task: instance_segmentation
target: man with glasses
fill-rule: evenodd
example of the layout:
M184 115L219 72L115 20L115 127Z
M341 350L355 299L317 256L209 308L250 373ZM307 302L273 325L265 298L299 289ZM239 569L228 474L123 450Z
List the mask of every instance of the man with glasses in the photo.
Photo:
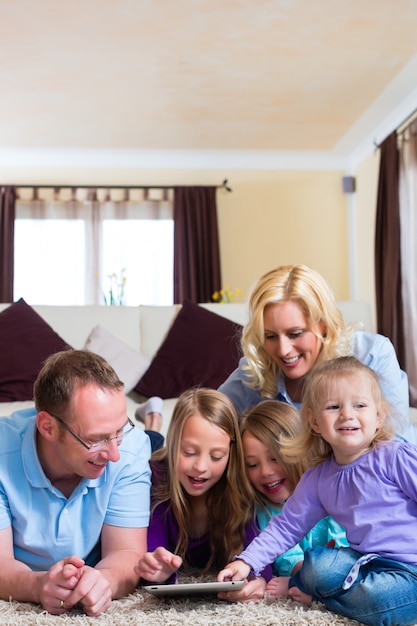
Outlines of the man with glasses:
M34 392L36 411L28 408L0 421L0 598L39 603L50 613L60 615L79 604L88 616L97 616L108 608L112 600L132 593L138 582L133 568L147 549L147 533L150 499L149 438L129 420L126 414L126 402L122 383L110 365L96 354L82 350L68 350L51 356L46 361L35 383Z

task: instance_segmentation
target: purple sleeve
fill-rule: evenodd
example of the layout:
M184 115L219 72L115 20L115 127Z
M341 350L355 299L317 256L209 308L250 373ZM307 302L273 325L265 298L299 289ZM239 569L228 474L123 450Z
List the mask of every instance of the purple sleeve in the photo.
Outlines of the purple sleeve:
M166 514L167 507L164 503L157 506L151 517L151 519L148 530L148 552L152 552L160 546L168 550L172 550L169 544L169 530L168 532L169 525ZM159 584L166 585L171 585L177 582L178 577L178 573L174 572L171 576ZM154 581L149 581L142 578L140 583L143 585L150 585Z
M173 552L178 539L178 529L168 500L159 504L154 509L155 501L154 489L167 481L167 467L165 461L155 461L151 460L150 464L152 472L151 509L151 515L148 530L148 551L153 552L156 548L161 546Z
M148 529L147 540L148 551L152 552L157 548L161 546L172 552L174 550L178 536L177 528L168 502L163 502L152 510ZM164 465L160 463L151 462L152 476L152 481L153 485L157 485L164 476L166 470ZM178 576L175 571L163 584L171 584L177 581ZM142 580L142 584L147 584L147 581Z
M148 551L153 552L157 547L161 546L171 550L169 532L169 523L167 511L167 507L168 503L163 503L156 507L152 514L148 530Z
M318 467L313 467L306 471L297 485L293 494L286 502L280 515L273 516L266 527L255 537L251 543L238 557L251 566L255 575L260 575L266 563L272 564L276 558L298 543L317 522L328 514L321 505L317 491L320 481L317 477Z

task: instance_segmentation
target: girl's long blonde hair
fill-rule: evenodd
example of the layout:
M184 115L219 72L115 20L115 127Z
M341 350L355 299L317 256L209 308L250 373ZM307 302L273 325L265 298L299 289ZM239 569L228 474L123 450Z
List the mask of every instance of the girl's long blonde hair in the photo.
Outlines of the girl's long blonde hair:
M281 444L281 437L291 440L300 435L301 429L301 420L298 411L292 406L284 402L273 400L265 400L243 412L240 421L240 430L242 437L246 431L260 441L271 453L284 472L290 484L290 490L293 491L301 476L311 464L307 455L295 463L290 462L282 455ZM252 487L256 503L264 508L268 506L269 500L262 494Z
M206 503L209 520L211 557L204 571L210 571L215 565L227 563L243 549L246 525L253 514L253 502L251 488L246 476L243 451L237 416L234 406L227 396L213 389L198 388L185 391L177 401L167 432L165 447L152 454L152 460L164 462L167 468L166 479L152 491L153 506L152 511L161 503L169 501L179 529L179 537L175 552L181 556L186 563L186 555L189 537L192 533L189 502L190 498L180 483L177 470L183 430L187 419L194 415L198 415L227 433L230 439L230 451L228 463L222 477L208 492Z
M300 435L294 438L286 437L281 439L283 457L289 462L297 463L307 455L311 456L311 465L316 465L327 459L332 453L331 445L310 427L309 416L316 414L322 405L323 399L327 394L329 386L343 379L348 379L352 381L352 387L358 375L369 380L370 390L378 410L387 417L390 410L389 404L384 397L380 388L378 375L370 368L352 356L345 356L323 362L313 368L307 376L301 412L302 429ZM369 445L370 450L379 442L391 439L393 435L393 428L385 419L378 429Z
M276 398L277 380L280 369L267 352L264 346L264 310L269 305L293 301L299 305L311 329L316 329L321 322L325 330L322 336L315 330L316 335L322 343L322 349L318 358L318 362L339 356L349 354L351 330L345 327L343 317L337 306L333 293L321 275L305 265L285 265L274 269L266 273L259 279L250 296L249 303L249 320L243 330L241 343L243 353L247 360L246 366L248 385L260 389L264 398Z

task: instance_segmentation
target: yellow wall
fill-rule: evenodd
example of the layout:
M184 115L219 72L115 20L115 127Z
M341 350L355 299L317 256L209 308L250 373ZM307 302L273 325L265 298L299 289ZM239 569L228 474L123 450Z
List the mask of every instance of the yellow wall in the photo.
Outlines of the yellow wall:
M218 194L218 201L222 260L223 281L248 291L259 276L266 271L281 264L303 263L315 268L325 277L335 292L337 299L348 299L348 273L346 211L346 200L342 192L340 172L279 172L234 172L229 179L234 192L228 196Z
M217 195L223 284L243 290L246 297L257 278L264 272L280 264L295 263L304 263L318 270L330 284L338 300L349 299L349 273L347 227L347 205L341 182L343 172L333 171L278 171L234 170L230 172L211 170L142 170L78 168L61 170L57 169L31 169L27 171L2 171L2 183L33 184L116 184L129 185L152 184L220 184L227 177L233 193L220 190Z
M375 327L375 280L374 261L376 208L379 166L379 151L375 151L364 160L357 168L356 174L357 180L355 199L356 206L357 242L358 286L358 299L370 302Z

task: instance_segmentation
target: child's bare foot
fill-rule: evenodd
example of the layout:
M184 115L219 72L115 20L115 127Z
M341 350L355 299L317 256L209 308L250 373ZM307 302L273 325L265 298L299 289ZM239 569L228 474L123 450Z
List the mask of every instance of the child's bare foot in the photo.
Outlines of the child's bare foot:
M290 577L285 577L281 576L272 578L266 585L265 592L270 599L274 600L280 597L287 596L288 594L288 586Z
M306 605L307 606L311 606L312 602L312 596L309 595L303 592L298 588L297 587L293 587L289 589L288 594L291 598L293 600L297 602L299 602Z

